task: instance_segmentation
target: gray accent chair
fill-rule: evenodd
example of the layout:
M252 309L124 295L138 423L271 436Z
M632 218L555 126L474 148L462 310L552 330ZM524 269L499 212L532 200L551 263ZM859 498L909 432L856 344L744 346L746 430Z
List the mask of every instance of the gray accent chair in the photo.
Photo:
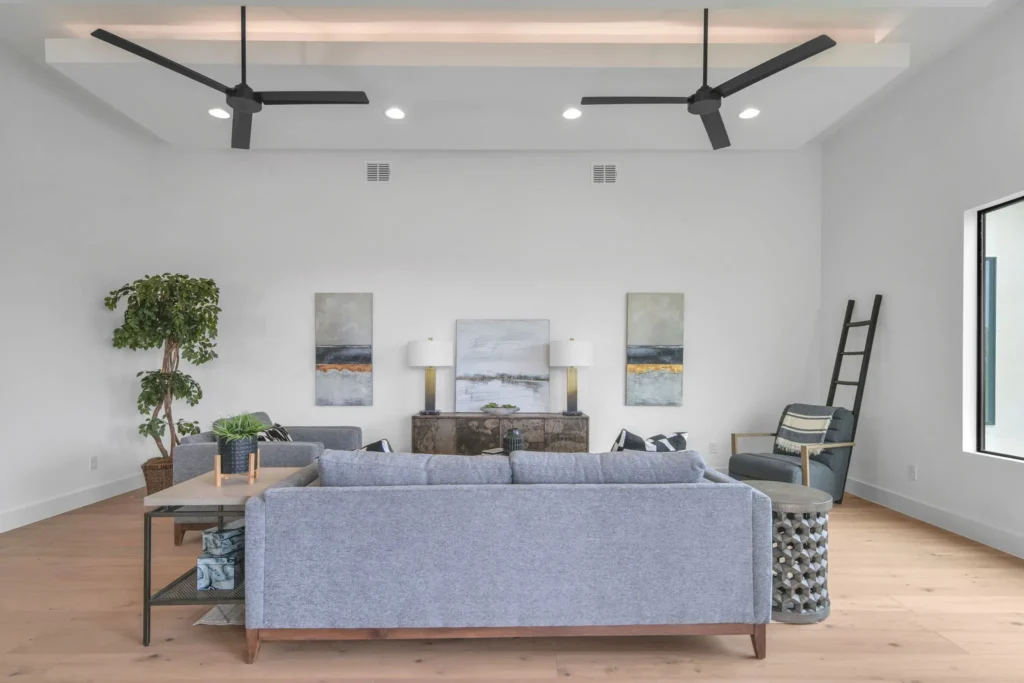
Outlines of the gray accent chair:
M319 461L320 487L277 487L249 499L246 506L246 635L249 663L255 661L262 641L307 639L369 639L631 635L749 635L758 658L765 655L765 625L770 621L772 587L771 502L763 493L694 462L693 455L668 460L662 453L570 454L514 454L489 458L433 455L406 462L410 455L360 455L326 452Z
M261 467L304 467L315 462L325 449L354 450L362 446L362 428L349 426L285 426L292 438L292 442L260 442ZM174 451L173 466L173 483L177 484L213 470L214 457L217 452L217 439L212 431L184 437ZM181 545L187 531L200 531L218 523L216 518L175 518L174 531L174 545ZM266 424L275 424L266 412L257 412L253 414Z
M829 493L837 504L842 502L853 445L854 415L848 409L840 407L835 411L825 438L825 444L836 444L823 449L820 445L805 446L800 456L773 448L772 453L758 453L742 452L739 447L739 439L753 437L774 437L777 433L733 433L732 438L732 454L729 461L728 471L730 476L738 480L765 480L807 485ZM798 410L807 404L792 404L783 410L782 417L792 408Z

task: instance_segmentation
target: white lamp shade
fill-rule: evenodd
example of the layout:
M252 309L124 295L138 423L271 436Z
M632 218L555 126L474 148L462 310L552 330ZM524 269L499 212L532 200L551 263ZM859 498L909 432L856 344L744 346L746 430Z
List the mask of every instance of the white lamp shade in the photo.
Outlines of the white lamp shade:
M431 340L410 341L408 345L408 362L411 367L445 367L453 365L453 348L450 342Z
M550 343L550 357L549 364L553 367L585 367L593 365L593 350L592 343L573 340L555 341Z

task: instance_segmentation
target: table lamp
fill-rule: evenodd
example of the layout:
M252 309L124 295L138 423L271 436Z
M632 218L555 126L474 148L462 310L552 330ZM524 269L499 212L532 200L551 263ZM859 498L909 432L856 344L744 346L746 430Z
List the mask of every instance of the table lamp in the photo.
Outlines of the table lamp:
M436 341L431 337L426 340L411 341L408 345L408 362L411 367L425 367L425 409L418 414L423 415L438 415L441 413L436 410L436 367L447 367L452 365L453 351L452 343Z
M550 357L549 364L553 367L568 367L567 384L567 410L561 413L566 416L579 416L584 414L578 410L577 403L578 386L577 381L577 368L591 366L593 362L593 352L592 345L588 342L582 342L571 338L567 341L550 342Z

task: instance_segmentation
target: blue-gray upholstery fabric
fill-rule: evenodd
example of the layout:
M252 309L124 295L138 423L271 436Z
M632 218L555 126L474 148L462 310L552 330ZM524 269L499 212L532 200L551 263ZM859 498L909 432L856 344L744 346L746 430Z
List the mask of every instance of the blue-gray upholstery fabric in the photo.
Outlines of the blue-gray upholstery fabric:
M659 452L624 451L608 453L560 453L517 451L511 454L512 481L516 484L634 484L693 483L700 482L704 475L705 463L701 455L695 451Z
M753 563L753 592L755 604L755 623L769 622L771 615L771 598L773 587L773 557L772 510L770 497L756 489L752 489L752 541ZM718 484L735 484L739 481L710 468L705 468L705 481Z
M771 596L770 521L755 491L742 483L700 484L505 485L278 488L252 498L247 505L246 622L247 628L381 628L736 623L767 623Z
M786 482L800 484L802 480L800 457L783 452L775 452L771 454L759 453L740 453L731 457L729 463L729 475L739 480L754 479ZM836 503L842 503L851 455L852 448L847 447L838 449L826 449L810 456L811 487L830 493ZM853 436L854 418L852 412L839 406L835 411L824 440L825 443L837 443L850 442ZM816 407L805 404L791 404L784 409L780 421L790 409L798 410Z
M267 489L294 487L303 487L307 486L316 480L319 475L318 468L318 464L314 462L286 477L269 487Z
M245 573L246 619L247 623L263 623L263 599L265 578L266 528L266 509L265 494L249 498L245 507L246 542Z
M512 480L508 457L496 455L471 456L339 451L325 451L319 461L321 486L329 487L385 486L483 484L510 484Z
M356 450L362 446L362 431L360 427L342 426L287 426L286 429L294 442L318 442L324 445L325 450Z
M247 553L245 561L246 577L246 602L252 604L251 608L247 606L246 612L253 611L258 613L258 618L262 619L262 599L249 601L250 590L261 596L264 577L262 557L265 551L265 506L262 496L250 498L247 502L245 515L246 533L246 545L257 561L253 562ZM295 487L306 487L318 478L318 467L316 463L312 463L275 484L267 490ZM250 509L255 510L251 514Z

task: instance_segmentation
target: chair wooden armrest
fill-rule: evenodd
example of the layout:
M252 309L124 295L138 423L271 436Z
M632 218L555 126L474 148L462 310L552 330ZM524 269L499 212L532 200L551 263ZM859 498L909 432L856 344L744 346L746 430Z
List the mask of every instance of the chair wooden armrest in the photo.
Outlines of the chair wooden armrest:
M838 443L810 444L801 445L800 450L801 459L802 479L803 486L810 486L810 456L812 452L816 453L825 450L831 450L837 448L843 448L856 446L854 442L840 442Z
M731 438L731 447L732 455L736 455L738 451L738 441L740 438L755 437L775 437L777 433L767 433L761 432L759 433L732 433Z

